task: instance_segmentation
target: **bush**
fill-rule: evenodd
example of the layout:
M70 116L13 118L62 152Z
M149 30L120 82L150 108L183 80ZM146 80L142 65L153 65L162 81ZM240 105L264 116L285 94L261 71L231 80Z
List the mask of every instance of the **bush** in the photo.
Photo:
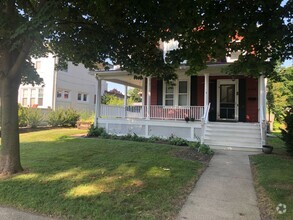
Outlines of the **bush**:
M67 108L69 109L65 109L64 114L63 127L75 127L78 120L79 120L80 116L80 114L75 110L71 108Z
M286 124L286 129L281 129L282 131L282 138L285 142L286 148L287 148L287 152L291 155L293 155L293 109L291 108L287 113L284 119L284 120Z
M52 127L56 127L61 125L62 123L62 109L57 109L57 110L50 112L48 116L48 124L52 126Z
M214 153L213 152L208 145L204 144L200 144L200 146L198 148L198 152L203 153L201 154L206 154L210 155Z
M181 146L188 146L188 141L182 138L174 136L175 135L171 135L168 140L168 143L172 145Z
M18 107L18 121L19 127L27 127L28 125L27 119L28 113L28 108L24 107L19 104Z
M39 109L33 108L28 108L27 111L27 118L26 116L27 121L27 125L32 128L34 128L38 127L41 123L43 119L43 115L41 111Z
M150 136L152 137L148 138L148 142L154 142L152 143L157 142L162 142L162 143L166 142L167 144L168 140L162 138L157 136Z
M104 137L104 138L108 137L108 135L103 127L96 127L93 125L91 125L88 131L88 132L87 136L92 137Z
M71 108L67 108L69 109L58 109L54 111L50 112L49 116L48 117L48 124L52 126L53 127L59 127L57 126L66 127L74 127L76 126L76 122L78 121L80 116L77 111Z
M189 142L188 146L193 149L198 149L201 145L201 143L199 142Z
M93 123L94 122L95 114L94 112L84 111L83 111L78 114L80 114L80 118L79 120L83 122L89 122Z

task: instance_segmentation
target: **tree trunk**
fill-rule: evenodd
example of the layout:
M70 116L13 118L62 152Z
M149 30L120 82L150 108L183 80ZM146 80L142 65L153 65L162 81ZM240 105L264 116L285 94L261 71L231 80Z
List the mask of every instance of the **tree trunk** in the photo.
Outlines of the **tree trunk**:
M5 175L11 174L19 172L23 170L20 161L19 135L18 120L18 91L20 83L20 76L14 78L6 77L0 78L1 100L1 110L2 114L1 127L1 139L2 145L0 151L0 174Z

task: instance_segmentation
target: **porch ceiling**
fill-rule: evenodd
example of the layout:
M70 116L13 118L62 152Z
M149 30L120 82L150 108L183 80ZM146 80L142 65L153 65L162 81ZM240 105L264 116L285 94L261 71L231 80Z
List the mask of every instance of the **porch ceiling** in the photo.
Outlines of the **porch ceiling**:
M105 71L101 72L91 71L90 74L94 75L98 78L102 80L105 80L111 82L116 83L141 89L142 87L142 80L136 79L134 79L134 76L130 74L126 71L114 70L116 71Z

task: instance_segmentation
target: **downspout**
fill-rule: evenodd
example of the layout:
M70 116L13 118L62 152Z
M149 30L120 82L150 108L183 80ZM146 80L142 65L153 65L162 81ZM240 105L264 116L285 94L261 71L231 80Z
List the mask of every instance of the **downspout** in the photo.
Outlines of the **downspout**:
M52 108L54 112L56 109L56 102L57 84L56 86L57 82L57 74L58 72L57 67L58 61L58 57L55 57L54 60L54 65L53 80L53 89Z

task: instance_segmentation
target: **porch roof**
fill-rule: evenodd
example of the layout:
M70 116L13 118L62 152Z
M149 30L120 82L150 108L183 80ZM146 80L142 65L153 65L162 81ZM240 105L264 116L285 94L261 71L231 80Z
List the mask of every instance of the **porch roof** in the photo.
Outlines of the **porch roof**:
M134 76L129 73L130 72L119 70L111 70L109 71L90 71L91 76L92 75L94 75L99 79L104 80L128 86L141 89L142 87L142 80L136 79L134 79Z
M118 69L117 70L101 71L90 71L90 75L94 75L99 79L104 80L120 84L137 88L142 88L142 80L136 79L134 79L134 76L129 73L129 72ZM207 73L211 76L220 76L227 75L221 71L223 68L229 65L230 64L209 64L206 69L203 70L198 73L199 76L202 76ZM177 75L178 74L184 74L189 68L189 66L183 65L176 70Z

